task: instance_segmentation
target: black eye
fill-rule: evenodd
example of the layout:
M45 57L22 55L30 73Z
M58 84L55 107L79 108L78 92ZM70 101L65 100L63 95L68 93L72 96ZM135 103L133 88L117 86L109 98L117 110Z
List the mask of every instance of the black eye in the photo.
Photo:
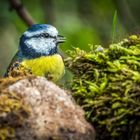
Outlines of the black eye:
M42 37L46 38L50 36L48 35L50 34L44 33L43 32Z

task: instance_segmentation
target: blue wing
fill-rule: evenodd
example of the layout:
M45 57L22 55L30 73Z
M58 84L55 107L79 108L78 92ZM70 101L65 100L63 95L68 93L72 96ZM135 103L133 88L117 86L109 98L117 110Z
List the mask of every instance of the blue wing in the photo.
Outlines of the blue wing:
M8 77L8 73L14 69L14 68L18 67L20 63L18 57L18 51L12 59L9 65L5 74L4 73L4 77Z

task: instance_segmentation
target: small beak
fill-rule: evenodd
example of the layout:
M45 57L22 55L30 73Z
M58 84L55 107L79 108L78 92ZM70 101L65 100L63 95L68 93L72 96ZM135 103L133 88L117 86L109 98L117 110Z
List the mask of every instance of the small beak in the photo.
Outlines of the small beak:
M57 38L57 43L62 43L66 41L66 38L60 35L58 35Z

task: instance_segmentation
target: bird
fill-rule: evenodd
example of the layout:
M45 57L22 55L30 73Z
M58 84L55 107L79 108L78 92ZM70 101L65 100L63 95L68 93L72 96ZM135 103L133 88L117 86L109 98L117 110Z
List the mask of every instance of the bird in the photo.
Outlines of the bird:
M34 24L25 31L20 38L18 50L17 52L11 61L10 65L9 65L5 74L6 77L9 76L10 71L20 66L21 65L26 68L30 70L35 76L42 76L48 78L48 77L53 81L57 81L60 79L61 79L65 72L65 68L63 60L58 50L59 46L59 44L65 42L66 38L59 34L57 29L53 26L49 24Z

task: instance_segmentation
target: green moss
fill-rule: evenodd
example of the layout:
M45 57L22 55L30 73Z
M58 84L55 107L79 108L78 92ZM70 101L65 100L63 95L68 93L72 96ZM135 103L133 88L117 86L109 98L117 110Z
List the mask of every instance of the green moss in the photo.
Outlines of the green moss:
M30 113L30 108L24 102L21 96L15 93L9 92L7 89L8 86L12 84L21 79L21 77L15 78L9 77L11 78L6 78L0 79L0 140L4 140L11 139L15 136L15 131L16 127L18 127L24 124L24 123L28 117Z
M11 127L3 126L5 127L1 127L0 130L0 138L1 140L12 139L14 136L15 132L13 128Z
M70 87L74 97L79 105L81 105L85 111L85 115L88 121L92 123L96 130L97 134L97 140L111 139L113 140L117 139L122 140L135 140L140 139L140 104L140 37L134 35L116 44L111 44L108 48L104 48L101 46L92 46L90 52L86 52L77 48L73 51L69 51L69 58L65 60L66 66L74 73L74 77Z
M13 64L13 66L9 69L8 76L7 78L1 78L0 81L0 140L7 140L12 139L15 135L16 126L17 127L21 126L23 125L30 114L30 107L24 102L23 97L16 93L10 92L7 89L7 87L22 79L31 79L36 77L30 73L32 72L28 69L27 69L21 65L16 62L16 64ZM18 67L14 67L14 65L20 65Z
M9 77L19 77L17 78L21 77L22 78L28 76L33 76L33 75L30 69L29 69L25 67L21 64L19 63L21 62L16 62L12 64L8 70L7 75Z

